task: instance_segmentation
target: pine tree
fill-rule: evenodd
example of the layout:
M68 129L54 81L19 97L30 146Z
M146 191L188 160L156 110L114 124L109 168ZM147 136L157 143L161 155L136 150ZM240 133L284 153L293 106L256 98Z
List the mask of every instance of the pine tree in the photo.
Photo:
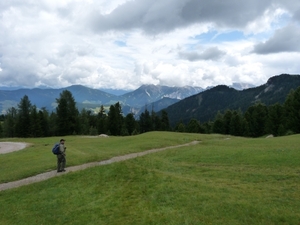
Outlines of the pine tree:
M283 129L284 112L284 108L278 103L268 107L268 118L266 124L266 129L267 133L272 134L275 136L279 136L280 135L284 132Z
M49 123L48 121L49 125L48 132L49 136L57 136L58 134L58 127L57 123L58 119L57 118L57 114L53 112L52 111L49 117Z
M31 108L32 106L30 101L27 95L25 95L20 101L20 102L18 105L18 112L17 117L16 130L17 136L22 137L29 137L30 135L30 126L31 122L30 117Z
M83 108L81 111L80 116L79 114L80 134L86 135L89 134L90 130L89 120L88 115L86 109Z
M40 118L38 114L37 109L35 105L33 105L31 109L30 116L30 136L35 137L39 137L43 136L41 122Z
M294 91L293 89L288 95L284 104L284 106L286 113L286 122L288 129L295 133L300 133L300 87L299 87Z
M242 136L243 134L243 123L242 125L243 117L241 111L233 111L232 114L230 123L230 127L229 134L231 135L238 136Z
M174 128L174 131L179 132L185 132L185 125L182 121L181 119L176 125Z
M97 130L99 134L103 134L107 133L107 116L105 112L104 106L102 105L101 104L100 110L97 115Z
M13 107L8 109L6 114L5 119L3 123L3 136L6 137L16 137L16 127L17 113L17 109Z
M219 112L218 112L215 119L213 123L212 130L213 133L224 134L225 132L224 124L223 115Z
M121 132L123 124L123 118L122 113L121 106L118 101L115 105L111 105L108 114L108 129L112 135L121 135Z
M147 132L152 131L152 123L150 114L148 110L146 108L145 111L140 115L139 120L140 132L143 133Z
M170 125L169 121L168 114L165 110L162 110L161 121L161 130L165 131L169 131L170 129Z
M132 135L134 130L136 129L136 122L132 113L130 113L126 115L125 120L125 126L127 130L129 135Z
M79 127L78 120L79 112L76 106L76 103L73 97L71 92L67 90L64 90L60 95L60 96L56 101L58 105L56 109L57 119L57 127L58 135L66 135L77 134L79 131Z
M180 132L185 132L185 125L183 123L179 123L177 127L177 131Z
M50 131L49 114L47 110L43 107L38 113L38 117L40 121L42 133L42 136L45 137L50 136L49 130Z
M232 120L232 116L233 114L231 110L226 110L226 111L223 117L223 122L224 134L230 134L230 125Z
M3 136L3 124L2 126L3 122L1 120L0 122L0 138L4 137Z
M186 131L190 133L199 133L200 131L200 127L201 129L199 121L193 118L193 119L190 120L186 128Z
M265 134L266 127L265 126L267 119L268 114L266 106L260 103L257 104L249 107L245 113L245 119L246 119L249 126L249 133L251 137L257 137L261 136Z

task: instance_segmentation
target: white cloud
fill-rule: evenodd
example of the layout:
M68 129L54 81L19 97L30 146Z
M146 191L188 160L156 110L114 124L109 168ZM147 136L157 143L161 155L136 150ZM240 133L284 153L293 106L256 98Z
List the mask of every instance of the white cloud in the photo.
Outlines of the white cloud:
M26 1L0 1L0 86L9 86L35 87L41 85L52 87L60 87L79 84L95 88L135 89L147 83L175 86L191 85L204 87L220 84L230 84L234 82L248 82L258 85L267 81L268 77L284 73L299 74L300 51L298 42L299 38L300 4L297 0L266 0L262 1L256 0L243 2L232 0L225 1L169 0L156 1L148 0L114 0L110 1L78 0L43 0ZM211 34L215 35L210 38L203 38Z
M225 52L218 49L218 47L211 47L204 50L204 51L200 53L196 52L179 52L179 56L184 59L186 59L190 61L207 60L217 60L222 57L222 56L226 54Z

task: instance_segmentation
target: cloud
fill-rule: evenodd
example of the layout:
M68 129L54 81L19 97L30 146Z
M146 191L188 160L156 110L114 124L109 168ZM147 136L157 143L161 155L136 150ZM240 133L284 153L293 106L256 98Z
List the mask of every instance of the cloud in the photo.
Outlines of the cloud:
M179 56L183 59L189 60L190 61L207 60L217 60L221 57L226 54L225 52L218 49L218 47L211 47L207 49L200 53L194 52L179 52Z
M110 1L76 0L51 0L29 1L13 0L15 1L0 1L0 86L38 87L40 85L57 88L76 84L80 84L95 88L107 88L131 90L148 83L172 86L194 85L203 87L234 82L249 82L256 85L266 82L269 77L282 73L299 73L300 54L299 49L299 28L300 2L295 0L262 0L243 1L231 0L223 1L175 0L114 0Z
M300 52L300 47L299 43L300 37L300 27L295 25L291 25L280 29L276 30L273 36L268 40L264 42L262 42L254 46L254 48L253 52L259 54L268 54L272 53L289 52Z
M300 9L299 9L294 13L293 18L293 19L299 23L300 23Z
M93 29L100 32L104 32L110 30L119 30L140 29L149 34L157 34L163 32L169 32L175 29L184 27L199 23L210 23L217 27L228 27L241 29L250 22L255 20L259 16L263 14L266 9L270 6L271 0L259 1L250 1L239 3L235 0L229 0L225 2L215 1L181 0L168 0L160 1L145 0L141 1L128 1L114 9L113 11L107 14L102 14L95 10L88 19Z

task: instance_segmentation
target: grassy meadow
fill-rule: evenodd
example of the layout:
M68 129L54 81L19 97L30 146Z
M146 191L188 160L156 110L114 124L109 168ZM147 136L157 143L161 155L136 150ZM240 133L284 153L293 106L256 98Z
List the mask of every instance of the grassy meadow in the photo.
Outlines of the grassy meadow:
M208 135L164 132L151 132L145 134L129 137L94 138L74 136L65 137L67 149L67 166L82 164L87 162L98 161L125 154L187 143L196 140L201 142L196 145L171 149L120 162L70 173L41 182L0 192L0 224L79 224L177 224L231 224L300 224L300 135L271 138L243 138L212 134ZM8 182L55 169L56 163L55 157L51 152L51 147L58 138L37 138L35 139L1 139L1 141L29 142L30 146L21 151L0 155L0 183Z

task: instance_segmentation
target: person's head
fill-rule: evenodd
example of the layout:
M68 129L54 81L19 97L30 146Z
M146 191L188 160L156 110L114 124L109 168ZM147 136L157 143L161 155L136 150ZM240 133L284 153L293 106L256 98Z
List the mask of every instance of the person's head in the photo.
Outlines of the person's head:
M63 144L64 144L65 140L64 139L60 139L60 143Z

